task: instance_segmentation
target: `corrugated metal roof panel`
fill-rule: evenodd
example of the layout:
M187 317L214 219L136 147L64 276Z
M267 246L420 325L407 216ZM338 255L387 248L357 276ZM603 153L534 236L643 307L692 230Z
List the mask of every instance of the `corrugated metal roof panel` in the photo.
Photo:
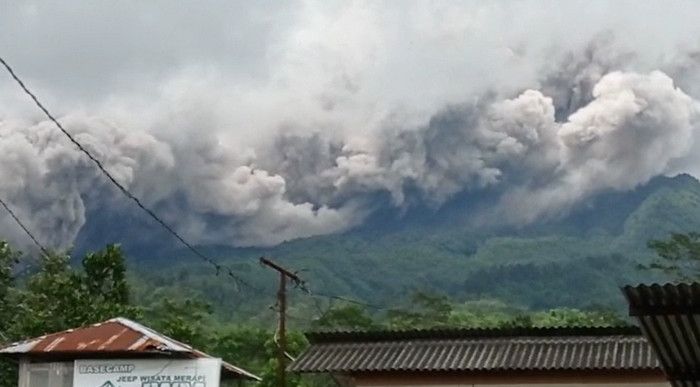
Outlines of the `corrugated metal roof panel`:
M628 300L630 316L636 316L640 323L642 331L649 341L664 368L665 373L674 386L700 386L700 282L690 284L660 284L629 286L623 287L623 292Z
M197 358L210 358L211 356L161 334L134 321L123 318L115 318L103 322L79 328L51 334L12 344L0 349L0 354L7 356L57 356L80 357L86 355L92 356L101 354L108 356L112 354L121 356L126 355L132 356L162 354L179 354L186 357ZM258 380L260 379L251 373L226 362L222 362L222 367L229 376Z
M178 352L187 353L192 352L192 347L182 344L128 319L116 318L99 323L83 327L50 334L18 343L13 344L1 349L0 353L11 354L30 354L80 352L103 352L107 353L114 352Z
M603 327L528 327L502 328L485 328L481 329L463 328L445 328L371 331L327 331L309 332L305 334L311 343L332 342L359 342L416 339L457 339L494 337L498 338L511 337L521 337L525 336L532 337L573 336L607 336L612 335L641 336L640 328L634 326L607 326Z
M629 331L590 329L587 335L580 334L588 330L568 331L569 335L562 335L563 330L552 329L551 336L546 335L546 330L529 330L535 334L527 336L517 336L511 331L502 331L501 337L493 329L481 336L485 331L451 331L449 335L444 331L433 331L438 338L429 338L431 331L389 332L357 332L353 341L351 332L308 334L312 345L290 365L290 372L337 372L342 373L404 371L440 371L449 372L526 370L646 370L661 369L646 340L636 331L636 336ZM600 332L618 332L601 336ZM457 337L462 332L462 338Z

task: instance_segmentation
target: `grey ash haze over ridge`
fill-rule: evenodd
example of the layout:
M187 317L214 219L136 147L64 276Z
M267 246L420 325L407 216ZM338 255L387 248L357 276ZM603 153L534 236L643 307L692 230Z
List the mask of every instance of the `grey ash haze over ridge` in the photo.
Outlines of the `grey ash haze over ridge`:
M497 188L496 205L472 216L483 221L522 225L563 214L598 192L629 190L660 175L688 172L698 177L698 100L700 96L700 27L692 17L700 13L700 4L689 2L553 2L547 7L535 2L196 2L102 3L29 1L0 4L0 51L70 131L103 162L111 173L185 236L196 243L264 247L297 238L341 232L360 225L383 205L403 212L418 205L436 209L462 193ZM29 101L5 75L0 82L0 193L48 246L69 247L95 210L119 214L131 206ZM0 214L0 233L19 243L26 242L8 215Z

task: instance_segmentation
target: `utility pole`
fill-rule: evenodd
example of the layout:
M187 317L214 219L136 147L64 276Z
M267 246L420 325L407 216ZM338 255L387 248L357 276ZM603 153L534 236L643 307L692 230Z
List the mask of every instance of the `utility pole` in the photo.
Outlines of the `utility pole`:
M278 366L277 371L278 387L286 387L286 297L286 288L287 278L291 279L297 286L303 286L304 282L294 273L261 256L260 263L271 268L279 273L279 286L277 294L277 299L279 311L278 318L278 341L277 345L278 349Z

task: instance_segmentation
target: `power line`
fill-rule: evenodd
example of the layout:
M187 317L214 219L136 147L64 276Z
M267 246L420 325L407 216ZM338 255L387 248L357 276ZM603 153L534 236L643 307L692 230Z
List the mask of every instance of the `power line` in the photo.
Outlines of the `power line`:
M23 223L14 212L6 203L4 200L0 199L0 204L9 214L12 218L19 226L29 237L33 242L42 252L46 256L50 255L49 254L48 250L44 247L32 233Z
M317 298L325 298L331 300L341 301L354 304L368 308L379 310L384 310L388 311L397 309L391 307L369 303L346 297L337 295L329 294L321 292L313 291L309 288L306 281L295 281L295 287L301 290L304 295L311 297L314 301L314 307L320 312L324 313L318 304L315 302Z
M115 186L128 198L184 246L198 257L213 267L218 275L223 272L233 279L238 284L243 285L261 294L263 290L252 285L239 276L229 267L221 264L206 255L189 242L162 219L152 210L142 203L142 201L117 180L104 166L101 161L94 156L69 132L62 125L39 100L36 96L25 84L6 61L0 56L0 62L25 93L33 100L36 105L82 153L88 157L108 179ZM310 291L302 281L295 284L311 297L320 297L352 303L374 309L387 310L391 308L367 303L341 296L319 293ZM3 202L5 208L42 251L46 254L47 250L41 245Z
M106 169L100 160L95 157L63 127L60 123L28 88L4 59L0 56L0 62L19 85L26 95L27 94L42 111L60 130L79 150L89 158L108 179L115 186L129 199L135 203L139 208L145 212L162 227L179 241L184 246L198 257L214 267L216 271L217 275L223 271L238 283L259 291L237 275L229 268L218 263L201 252L190 243L163 220L152 210L143 204L141 200L133 194L123 185L114 178ZM36 240L32 237L33 240L40 246ZM27 233L29 232L23 227Z
M275 268L283 270L293 280L294 288L301 290L301 294L308 296L312 299L312 305L321 316L326 313L316 301L320 298L324 298L333 301L341 301L357 305L376 310L389 311L393 311L400 310L400 308L393 307L369 303L338 295L335 295L322 292L312 291L308 286L307 281L303 280L296 274L303 270L297 270L293 272L282 268L278 265L274 264ZM273 263L271 262L265 260L269 263Z
M323 297L328 299L346 302L358 305L377 310L393 310L396 309L391 307L369 303L357 300L342 296L328 294L316 292L311 293L309 290L309 295L312 297Z
M163 220L152 210L144 204L137 196L132 193L111 174L104 166L101 161L94 156L69 132L63 126L45 106L40 102L38 98L25 84L6 61L0 56L0 62L25 93L33 100L36 105L76 147L92 161L97 166L101 173L129 199L138 207L189 250L199 258L213 267L218 275L223 272L233 279L236 285L243 285L259 293L265 292L263 290L252 285L236 274L230 267L220 264L200 251ZM292 275L295 285L303 290L305 294L311 297L314 305L321 314L322 309L317 302L318 297L347 302L370 308L384 310L390 310L390 308L367 303L341 296L312 292L296 275ZM22 223L5 203L0 201L2 205L45 255L49 253Z
M303 269L292 272L282 268L278 265L274 263L275 269L283 269L289 276L293 280L294 288L300 289L302 293L314 299L314 305L317 310L323 314L319 305L315 302L317 298L321 297L324 298L351 303L369 308L380 310L394 310L394 308L373 304L372 304L342 296L327 294L313 291L308 287L307 282L298 277L297 273L304 270ZM273 264L272 262L267 261L268 263ZM261 258L262 261L265 258Z

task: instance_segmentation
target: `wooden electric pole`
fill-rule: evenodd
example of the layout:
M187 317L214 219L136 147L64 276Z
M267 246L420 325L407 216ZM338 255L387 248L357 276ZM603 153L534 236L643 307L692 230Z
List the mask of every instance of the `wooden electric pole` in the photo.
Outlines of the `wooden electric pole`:
M278 336L277 347L278 366L277 371L278 387L286 387L286 305L286 288L287 278L291 279L297 286L303 286L304 282L294 273L261 256L260 263L271 268L279 273L279 286L277 294L278 312Z

